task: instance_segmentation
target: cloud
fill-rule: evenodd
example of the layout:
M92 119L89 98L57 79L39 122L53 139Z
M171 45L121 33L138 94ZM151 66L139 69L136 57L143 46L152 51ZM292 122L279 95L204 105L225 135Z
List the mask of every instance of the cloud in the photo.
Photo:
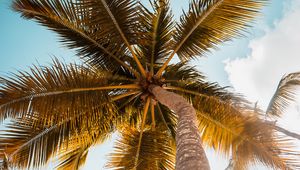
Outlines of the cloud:
M239 58L225 61L225 70L228 74L229 80L236 91L241 93L248 97L249 100L254 101L258 101L263 108L267 107L268 102L273 94L279 81L283 75L291 72L300 71L300 21L299 23L300 15L300 4L298 0L294 0L292 4L293 9L286 13L280 21L276 23L274 29L266 31L265 35L263 37L252 40L249 45L251 52L246 58Z

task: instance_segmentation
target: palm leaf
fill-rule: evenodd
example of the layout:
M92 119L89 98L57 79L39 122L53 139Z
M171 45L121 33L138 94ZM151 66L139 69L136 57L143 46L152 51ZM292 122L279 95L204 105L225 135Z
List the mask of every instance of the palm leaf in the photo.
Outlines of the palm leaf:
M170 64L166 69L164 74L165 80L168 86L169 84L174 85L181 84L182 86L187 85L187 86L192 82L198 81L200 82L204 82L206 77L205 78L204 74L199 71L194 67L189 66L187 62L179 62L181 63L174 64Z
M6 153L3 153L3 157L4 158L0 159L0 169L3 170L8 170L8 166L9 168L8 163L8 159ZM2 153L0 153L0 157L2 157Z
M248 27L249 22L257 15L259 10L266 0L191 0L189 10L181 16L180 21L176 26L176 31L173 38L175 42L173 53L169 56L167 60L157 73L157 77L161 75L173 57L177 54L182 61L188 60L197 56L203 56L207 52L218 45L235 37L241 35L243 30Z
M92 128L94 127L91 127L84 132L83 132L77 137L72 137L70 140L66 141L64 146L60 149L57 157L58 163L56 167L57 169L66 170L64 169L74 170L78 170L85 163L88 153L89 149L92 145L102 143L103 139L107 138L109 134L107 133L100 133L99 129L98 127ZM93 135L91 135L91 130L92 132Z
M240 136L245 136L247 140L242 139L238 138L236 142L240 144L233 148L233 153L234 169L239 170L247 169L248 165L252 165L256 162L261 162L266 166L275 169L298 169L300 165L298 160L294 156L299 154L292 149L291 141L282 136L279 136L274 133L274 129L272 129L269 125L265 124L257 118L253 118L253 119L245 123L245 127L243 132Z
M290 103L295 101L296 97L296 93L295 92L296 88L300 85L300 72L294 72L296 73L291 73L287 75L281 79L273 96L268 106L266 113L267 115L274 116L278 117L282 115L287 107L288 107Z
M230 103L222 102L217 100L212 97L208 98L199 97L193 100L193 105L197 110L197 116L199 124L199 129L201 132L201 136L204 144L214 148L216 150L221 151L227 155L229 154L232 146L232 144L236 137L243 131L244 127L244 123L248 118L241 116L239 110L235 109Z
M189 11L182 16L179 24L177 24L177 33L174 34L174 38L176 42L175 50L180 58L184 60L197 55L202 55L211 48L215 48L219 44L225 41L229 40L237 35L240 35L241 31L245 29L248 25L247 24L258 14L258 10L260 9L264 2L264 0L193 0L190 5Z
M78 135L84 134L89 136L82 139L75 144L80 145L84 145L90 144L96 141L103 142L113 130L111 124L116 119L109 116L102 116L106 114L90 115L86 113L84 114L80 114L75 117L72 117L66 120L55 122L47 126L43 125L43 120L36 115L35 117L30 116L25 118L15 120L7 126L7 130L4 130L2 135L0 135L0 143L1 141L0 149L3 150L2 153L7 153L9 157L9 163L15 167L23 168L32 166L37 167L44 165L58 151L62 152L65 147L68 147L70 142L79 139Z
M138 20L139 20L138 13L139 11L137 7L138 5L135 0L82 0L78 2L79 5L90 12L88 23L95 24L99 27L103 29L102 33L96 36L101 37L118 45L114 48L120 49L118 48L124 49L130 51L131 55L133 58L143 76L147 75L144 69L136 55L132 45L137 43L138 39L139 28L140 28Z
M66 153L59 157L61 158L58 159L62 160L61 162L56 168L60 170L77 170L85 163L87 156L88 152L87 148L89 147L77 147L79 148L72 149L70 150Z
M122 61L126 60L126 50L120 47L119 43L107 41L106 36L107 32L102 27L98 27L100 23L90 23L85 21L92 19L89 17L92 15L89 9L75 2L78 1L64 0L47 0L43 1L35 0L15 0L13 6L14 9L22 14L22 16L28 19L34 19L43 25L56 32L62 37L61 41L67 46L72 49L77 49L78 55L83 57L87 62L97 67L115 70L122 69L122 67L130 70L134 72L135 71ZM103 14L98 15L103 17Z
M127 169L162 169L166 170L170 169L174 169L175 163L174 164L175 158L174 149L170 142L169 136L164 128L156 128L155 131L148 129L144 130L141 144L140 149L140 153L138 159L138 163L136 167L135 162L135 158L139 141L140 132L136 129L131 127L132 128L127 128L121 131L121 137L115 144L115 148L113 153L109 155L110 160L108 162L106 166L107 168L118 169L122 168Z
M172 19L172 15L170 11L169 2L168 0L164 0L157 2L153 2L152 5L154 12L150 12L149 10L142 6L141 13L141 24L144 32L145 32L139 42L141 53L140 55L144 58L150 67L150 71L153 73L154 68L154 64L158 62L163 59L170 54L171 50L171 45L172 41L171 40L173 25Z
M47 162L53 153L55 148L54 143L58 142L53 134L47 135L47 137L51 137L52 140L47 143L45 140L49 138L43 138L44 133L45 133L47 128L39 124L39 126L35 125L35 127L33 127L34 122L36 122L38 118L26 118L14 120L6 126L6 130L2 131L0 138L1 143L0 147L2 151L0 155L1 158L4 158L4 153L7 154L7 162L10 166L14 167L23 168L29 168L33 164L42 166ZM43 145L48 146L44 149L42 154L39 149L34 147L42 147Z
M3 121L6 117L11 117L13 118L28 114L29 104L31 108L32 113L36 112L44 116L45 120L66 118L78 112L97 111L97 107L100 105L99 100L103 103L107 103L111 102L110 97L127 92L126 87L119 86L124 80L113 76L109 73L97 70L95 71L81 66L71 65L70 66L62 65L57 61L50 67L43 67L39 68L35 67L31 69L31 73L27 72L20 72L12 78L7 79L6 84L2 85L0 91L0 117ZM112 106L107 105L107 110L114 110ZM113 86L109 81L110 77L112 82L116 83L117 86ZM102 85L109 85L105 87L98 87ZM138 88L134 84L131 88ZM55 114L56 113L64 113L62 114Z

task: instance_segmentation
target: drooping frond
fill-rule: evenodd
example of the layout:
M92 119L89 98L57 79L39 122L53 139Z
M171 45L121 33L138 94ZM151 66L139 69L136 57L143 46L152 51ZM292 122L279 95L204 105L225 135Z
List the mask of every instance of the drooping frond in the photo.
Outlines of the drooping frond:
M135 167L135 158L139 141L140 131L135 128L131 127L127 128L120 132L122 136L115 144L115 148L113 153L109 155L110 160L108 162L106 166L107 168L118 169L135 169L139 170L146 169L153 170L160 169L167 170L174 169L175 163L175 152L174 148L170 142L169 136L167 133L165 128L161 127L156 127L154 131L147 128L143 133L142 140L140 148L140 153L138 159L138 163Z
M21 13L23 17L36 20L43 25L56 32L62 37L61 41L67 46L72 49L77 49L78 55L83 57L86 61L94 66L111 70L128 69L134 72L134 70L127 64L123 61L131 62L126 58L126 49L119 43L123 40L118 36L115 35L110 33L114 32L109 26L109 24L102 24L103 19L108 17L104 12L97 13L78 2L84 2L84 4L89 5L88 1L78 0L80 1L64 0L46 0L42 1L36 0L15 0L13 6L15 10ZM128 27L128 19L123 18L132 18L132 14L128 14L127 12L115 11L119 12L122 17L120 21L124 21L122 28L129 29L126 33L130 34L129 30L133 31L134 26ZM117 11L115 0L113 6ZM106 21L106 23L111 23L111 21ZM129 36L134 39L132 35Z
M253 118L252 120L246 122L244 130L236 141L238 143L237 147L234 147L232 153L233 151L234 170L243 170L257 162L261 162L265 166L275 169L299 169L300 163L297 158L300 154L294 151L293 150L291 141L282 136L278 136L274 131L269 125L265 124L257 118ZM247 137L244 139L240 138L242 137Z
M282 115L287 107L288 107L291 102L295 101L296 95L296 91L297 87L300 87L300 72L294 72L296 73L291 73L281 79L273 96L271 100L267 109L266 114L270 116L274 116L278 117Z
M35 167L39 167L47 163L50 158L56 155L57 152L61 153L68 152L68 150L64 151L63 150L70 145L70 142L78 148L77 145L82 146L86 146L98 141L101 142L105 140L114 130L111 124L114 123L114 119L109 116L102 116L108 113L93 115L86 113L80 115L80 114L65 120L54 122L48 125L43 125L43 119L37 115L15 120L10 123L5 130L1 131L0 140L0 158L4 158L4 152L8 157L8 162L12 167L27 168L32 166ZM79 136L85 133L85 139ZM66 156L60 159L61 160L67 159L67 153ZM76 144L73 140L77 140Z
M4 159L6 157L7 161L6 161L9 166L21 168L27 168L31 165L33 160L36 164L41 165L45 164L50 157L53 152L53 146L52 144L56 142L55 138L48 142L48 148L43 150L43 157L40 156L39 149L34 150L34 147L40 147L44 144L43 139L45 140L45 138L36 137L40 134L45 133L47 127L43 127L41 124L37 125L33 128L33 125L37 120L36 116L31 118L24 118L20 120L11 121L6 127L7 130L2 130L0 137L0 146L1 150L0 154L0 158ZM35 153L34 155L30 155L30 153ZM52 137L50 134L48 137ZM37 138L33 140L32 138ZM29 142L31 140L34 142Z
M89 149L92 145L102 143L103 139L107 138L109 134L105 133L100 133L99 128L97 127L91 127L91 128L87 130L84 132L80 133L78 137L71 137L69 141L65 141L64 145L58 152L57 157L58 163L56 167L59 170L79 170L80 167L85 163L88 153Z
M169 0L164 0L158 1L153 2L152 6L155 12L150 12L149 10L142 6L140 17L143 30L144 33L138 45L139 45L143 58L146 59L147 65L151 68L149 69L153 74L154 69L154 65L164 59L170 54L171 50L171 45L172 41L171 37L173 32L172 31L173 27L172 16L169 5Z
M213 148L218 151L221 151L228 155L230 152L233 142L237 136L243 131L244 127L244 122L248 120L244 116L240 115L240 111L233 107L231 103L225 102L221 102L213 97L194 97L197 99L193 100L193 105L197 111L197 116L199 123L199 128L202 133L202 137L203 143Z
M88 151L88 147L73 147L76 149L72 149L68 148L68 149L69 150L58 159L62 160L60 164L56 167L59 170L78 170L85 162L87 157Z
M213 148L226 154L230 153L232 143L235 138L243 129L243 124L247 119L241 114L240 109L247 108L247 102L239 96L233 94L224 88L220 87L217 83L210 83L206 81L205 76L195 69L186 65L186 62L174 65L169 65L167 68L165 73L167 86L165 88L183 96L192 103L197 112L197 114L199 125L199 130L201 131L203 143Z
M73 65L68 66L63 65L56 61L51 67L31 68L31 72L19 72L19 74L7 79L5 84L1 86L0 93L0 119L2 120L8 117L16 118L31 113L37 112L46 120L67 118L72 115L83 112L97 112L98 107L102 106L109 110L113 111L113 105L108 103L112 102L110 97L122 93L127 92L126 88L133 89L138 88L136 85L122 86L122 82L128 82L103 71L96 70L96 71L81 66ZM108 81L111 77L114 81ZM107 103L104 107L103 103Z

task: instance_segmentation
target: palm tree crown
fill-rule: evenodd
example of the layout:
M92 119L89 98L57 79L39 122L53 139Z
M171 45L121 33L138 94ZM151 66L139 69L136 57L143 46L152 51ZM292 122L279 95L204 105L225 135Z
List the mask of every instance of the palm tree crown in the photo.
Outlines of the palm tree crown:
M174 111L160 102L149 88L153 85L184 97L196 110L197 126L204 145L211 147L227 156L232 155L235 170L246 169L249 165L258 162L275 169L293 169L299 167L299 161L290 156L296 153L290 150L290 142L283 136L279 136L272 127L261 120L262 111L255 108L241 96L233 93L213 82L208 82L203 74L188 64L190 60L204 55L221 43L242 35L266 0L191 0L189 10L182 15L179 22L174 21L168 0L151 1L152 9L148 9L137 0L14 0L12 8L27 19L32 19L58 34L62 43L70 49L76 49L78 56L83 60L83 64L64 64L54 58L52 66L33 66L28 72L20 71L10 77L2 77L0 89L0 122L7 120L7 128L0 133L0 162L4 168L15 167L22 168L43 166L52 159L58 159L57 169L77 169L84 164L89 148L106 140L112 133L119 132L121 137L115 144L115 149L109 156L107 168L118 169L175 169L175 140L178 118ZM178 56L180 62L171 65L169 61Z

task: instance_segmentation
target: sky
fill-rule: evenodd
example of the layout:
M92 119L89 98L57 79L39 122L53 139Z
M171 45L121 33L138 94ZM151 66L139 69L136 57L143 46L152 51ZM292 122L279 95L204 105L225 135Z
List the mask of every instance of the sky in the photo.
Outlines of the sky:
M248 31L245 37L228 42L218 48L219 49L202 58L191 63L207 75L210 81L215 81L224 86L231 86L231 89L244 95L251 101L256 102L263 108L265 108L274 92L279 80L283 75L291 72L300 71L300 36L299 32L300 28L300 0L270 0L268 5L263 9L263 13ZM19 14L12 12L9 8L11 0L1 0L0 3L0 76L5 76L10 72L16 72L16 70L26 70L33 64L49 64L54 56L66 62L75 62L79 59L74 55L74 51L67 49L58 42L59 38L54 33L31 21L20 18ZM112 148L114 139L118 137L114 136L100 147L96 147L91 150L88 156L87 165L82 169L102 169L105 162L105 157ZM284 119L279 121L280 125L295 132L300 132L300 128L297 128L297 124L300 120L299 106L295 104L291 106L287 113L284 114ZM223 170L227 164L227 160L207 149L207 153L209 158L212 170ZM180 17L181 9L187 7L188 1L176 0L171 0L172 5L172 9L176 18ZM252 169L263 170L262 166L250 168Z

